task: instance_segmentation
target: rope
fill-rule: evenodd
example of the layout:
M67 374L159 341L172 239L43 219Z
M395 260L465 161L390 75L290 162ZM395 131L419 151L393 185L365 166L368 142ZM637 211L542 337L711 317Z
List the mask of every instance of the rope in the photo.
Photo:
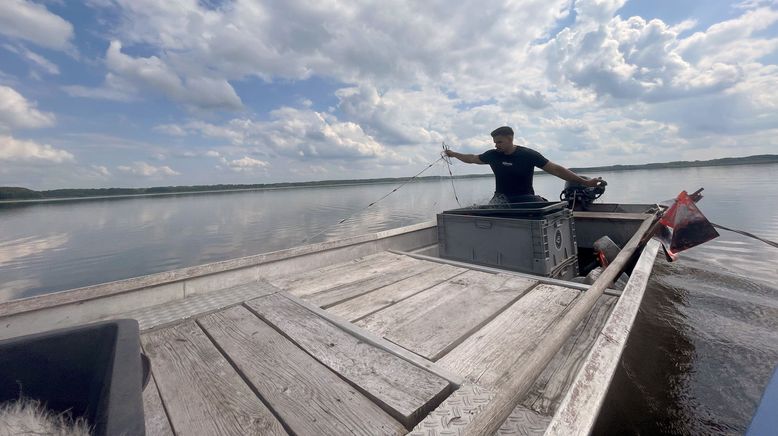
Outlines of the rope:
M714 227L740 234L763 242L776 248L778 248L778 243L768 240L762 238L745 231L728 228L714 223L711 223Z
M382 197L350 215L342 219L336 223L323 229L319 232L311 236L304 239L301 243L305 243L324 233L331 228L341 224L386 198L393 193L414 180L433 166L445 158L442 155L440 158L431 163L421 171Z
M453 193L459 207L461 207L461 204L458 198L454 183L454 177L452 172L451 169L450 159L445 153L448 149L448 146L444 143L446 142L442 142L442 146L444 151L444 155L444 159L446 163L450 177Z

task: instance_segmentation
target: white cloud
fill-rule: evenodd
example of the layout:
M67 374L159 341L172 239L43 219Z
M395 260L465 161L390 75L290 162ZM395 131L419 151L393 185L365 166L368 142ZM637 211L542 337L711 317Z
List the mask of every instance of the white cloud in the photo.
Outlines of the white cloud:
M690 62L708 65L723 62L731 64L738 63L744 63L754 61L765 55L776 51L778 47L778 39L752 39L753 34L778 22L778 11L767 7L748 11L740 17L712 25L704 32L697 32L678 43L678 53Z
M526 49L535 40L546 36L557 20L567 14L569 0L533 0L484 8L482 2L472 0L457 2L456 7L447 1L401 4L376 1L360 3L330 2L315 4L306 1L262 2L238 0L212 8L200 2L160 2L152 0L116 0L121 19L116 29L116 39L128 45L154 49L154 56L132 57L123 53L118 42L112 43L106 57L110 70L137 85L161 91L175 101L200 107L238 107L240 102L231 94L228 81L256 77L269 81L279 79L304 79L315 75L331 77L343 83L369 82L380 87L414 84L447 88L467 99L480 99L485 87L496 90L513 83L527 71L517 71L516 67L526 56ZM193 97L179 91L182 87L204 95L204 101L187 101Z
M35 104L28 101L20 94L10 87L0 85L0 131L18 128L37 128L50 126L55 123L55 117L53 114L39 111L35 108Z
M237 172L252 172L258 169L261 169L269 166L269 163L246 156L242 158L230 161L226 162L226 163L231 170Z
M130 100L147 88L152 93L161 93L173 101L195 108L204 109L241 109L242 102L228 81L222 78L190 75L181 76L158 56L134 57L122 53L122 44L116 40L110 42L105 61L109 72L103 85L97 88L92 88L76 85L63 87L69 94L74 96L124 101Z
M12 38L25 40L46 48L58 50L72 50L71 41L73 37L73 27L70 23L59 16L50 12L45 6L24 0L2 0L0 4L0 33Z
M90 167L94 172L97 176L103 177L107 177L111 176L111 172L109 170L106 166L96 165L91 165Z
M4 44L3 47L12 52L26 59L38 69L50 75L59 75L60 73L58 66L44 57L20 45L18 47L8 44Z
M103 84L98 87L89 87L81 85L66 85L61 88L70 96L75 97L99 99L123 102L129 102L138 100L137 96L138 92L137 88L126 80L110 72L107 73Z
M172 136L186 136L186 132L181 126L173 124L167 124L163 125L158 125L153 128L153 130L162 133Z
M744 0L732 6L737 9L752 9L772 5L778 5L778 0Z
M460 100L450 98L438 89L412 90L392 89L380 94L374 86L363 85L358 87L343 88L336 92L339 102L339 109L383 143L391 145L404 145L437 143L445 138L436 129L450 130L451 117L456 116L455 106Z
M205 137L229 140L233 145L256 150L266 154L271 153L301 159L355 159L396 157L395 153L387 149L365 132L357 123L340 121L332 115L307 109L298 109L287 107L282 107L271 112L271 121L257 121L249 118L233 119L221 126L200 121L194 121L181 125L166 125L163 129L167 131L182 131L188 134L197 134Z
M600 26L588 26L567 28L560 32L545 48L552 79L568 80L577 86L592 89L599 95L625 99L654 101L683 98L693 95L716 92L734 85L741 77L741 72L737 65L716 62L692 64L684 58L679 47L678 31L659 20L647 21L637 16L624 20L617 16Z
M75 160L72 154L64 150L56 149L50 145L46 144L40 144L33 141L16 139L10 136L4 135L0 135L0 161L52 163L57 164L65 162L70 162Z
M121 165L116 168L121 172L138 176L149 177L154 177L177 176L181 174L168 166L153 166L145 162L137 161L129 165Z

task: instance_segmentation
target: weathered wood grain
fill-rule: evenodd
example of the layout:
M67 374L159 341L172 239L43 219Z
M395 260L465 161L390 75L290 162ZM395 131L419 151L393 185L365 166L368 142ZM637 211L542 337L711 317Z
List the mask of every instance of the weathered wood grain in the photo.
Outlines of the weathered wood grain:
M451 390L448 381L398 357L386 351L360 340L324 319L280 294L276 294L247 302L247 306L264 320L273 325L304 350L359 389L363 393L375 401L408 428L412 428L427 412L435 407Z
M552 326L547 333L538 338L538 343L530 354L518 361L509 372L499 381L500 389L490 403L479 412L467 426L467 433L473 435L491 435L495 433L519 403L533 383L578 325L588 314L605 289L613 282L639 247L639 242L652 223L653 218L647 218L615 259L589 289L568 308L568 313Z
M361 273L356 274L358 278L352 282L316 293L307 297L309 301L321 307L326 308L370 292L374 290L397 282L434 268L436 264L405 257L401 260L392 263L384 268L373 268L371 274L363 277Z
M538 282L526 279L497 274L470 271L438 285L360 320L357 324L426 358L435 360L457 344L473 331L478 329Z
M497 389L496 383L512 366L518 360L533 350L538 337L543 335L558 317L563 316L567 307L579 296L580 291L556 286L541 284L534 288L485 326L439 360L438 364L462 376L467 380L489 389Z
M600 333L618 299L615 297L603 295L598 300L588 317L584 319L537 379L520 404L545 416L553 416L584 362L586 357Z
M286 435L283 427L211 342L193 320L172 327L142 334L142 342L147 355L151 360L155 378L173 428L180 435L244 435L251 434Z
M447 265L435 265L435 267L387 286L381 287L363 295L327 308L328 311L350 321L354 321L378 311L389 306L467 271L466 269Z
M285 292L283 295L303 307L325 319L360 340L384 350L404 360L424 369L449 381L453 386L457 387L461 385L464 381L461 377L445 369L431 361L420 356L402 347L374 334L369 331L332 314L306 301Z
M401 254L417 259L442 264L450 265L475 271L479 271L498 274L497 273L536 280L540 283L563 286L574 289L583 290L588 290L591 286L586 284L544 277L497 268L473 264L435 257L418 253L398 251L399 250L388 250L390 253ZM617 296L621 295L621 291L613 289L607 289L603 292L607 295Z
M558 408L546 433L550 435L584 435L590 432L594 424L608 389L612 377L626 343L642 300L657 253L661 244L655 240L649 240L635 267L622 297L618 300L603 330L596 340L583 365Z
M402 425L334 373L244 307L238 306L203 317L198 321L273 410L295 434L316 435L330 434L334 435L347 434L380 435L401 434L405 432Z
M364 279L374 274L393 268L397 269L397 262L411 262L406 256L383 252L350 261L298 274L294 274L268 279L272 284L287 291L293 295L303 298L307 298L313 294Z
M149 380L149 382L143 392L144 417L145 423L146 436L171 436L174 434L162 404L156 383L152 374Z

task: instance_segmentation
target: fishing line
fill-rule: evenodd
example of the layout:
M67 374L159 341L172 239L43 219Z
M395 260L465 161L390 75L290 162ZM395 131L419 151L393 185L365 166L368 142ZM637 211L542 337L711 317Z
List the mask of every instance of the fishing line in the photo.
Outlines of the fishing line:
M743 235L763 242L776 248L778 248L778 243L765 239L745 231L733 229L713 223L710 223L716 228L717 228L729 231Z
M421 171L382 197L350 215L342 219L338 222L325 228L319 232L311 236L304 239L301 243L304 243L324 233L331 228L341 224L386 198L390 195L409 183L413 181L423 173L442 160L444 160L444 156L441 156L440 158L431 163Z
M450 158L444 153L449 150L448 146L442 141L442 145L444 152L443 156L447 166L450 177L453 193L459 207L461 207L461 204L458 198L454 183L454 177L451 168Z

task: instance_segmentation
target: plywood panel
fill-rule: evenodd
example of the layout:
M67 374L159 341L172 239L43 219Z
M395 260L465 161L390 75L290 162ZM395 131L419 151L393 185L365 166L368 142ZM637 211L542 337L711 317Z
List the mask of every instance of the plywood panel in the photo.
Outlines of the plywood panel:
M242 435L253 434L286 435L282 426L199 328L192 320L172 327L147 333L142 336L143 347L152 363L153 372L172 425L176 432L183 435Z
M300 347L373 399L407 427L411 428L449 393L450 389L448 381L371 344L362 341L293 301L279 294L248 301L247 306L267 322L272 324Z
M505 275L472 271L463 274L362 319L357 324L398 344L424 357L435 360L491 319L538 282L532 280Z
M344 434L383 435L404 433L404 427L374 403L244 307L237 306L203 317L198 321L265 401L294 433L303 435Z
M368 293L328 308L329 312L348 320L354 321L380 310L463 273L468 270L448 265L437 265L435 267L387 286L383 286Z

